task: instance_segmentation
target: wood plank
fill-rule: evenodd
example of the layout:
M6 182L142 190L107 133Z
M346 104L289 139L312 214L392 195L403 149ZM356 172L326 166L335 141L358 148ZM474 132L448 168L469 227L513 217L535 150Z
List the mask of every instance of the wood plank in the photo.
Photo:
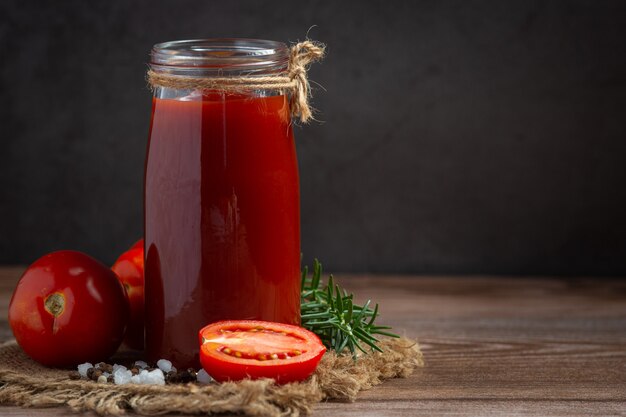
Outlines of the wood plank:
M365 417L374 417L387 416L391 417L422 416L471 416L480 417L503 416L518 417L537 416L572 417L601 416L606 417L626 415L626 410L623 405L614 401L532 401L516 400L476 401L463 399L449 400L422 400L395 402L386 402L358 401L354 403L334 403L330 402L322 403L317 406L313 416ZM0 407L1 416L12 417L38 416L55 417L72 417L78 415L66 409L24 409L16 407ZM85 413L81 416L97 417L96 413Z
M357 402L352 404L330 402L320 404L314 414L343 416L500 415L522 416L535 415L626 415L626 280L487 277L421 277L365 276L337 276L340 283L356 293L361 300L372 298L382 305L382 322L390 324L398 331L410 337L418 337L425 355L426 366L407 379L392 380L361 394ZM11 337L5 320L10 294L24 267L0 268L0 341ZM0 414L10 416L42 415L63 416L72 414L64 410L24 410L13 407L2 407Z
M394 401L368 402L361 401L351 404L322 403L316 408L315 416L369 417L390 416L396 417L416 416L476 416L506 416L510 417L527 416L606 416L626 416L626 410L623 405L612 401L596 401L592 402L578 401L552 401L496 400L448 399L444 400L419 400L398 402Z

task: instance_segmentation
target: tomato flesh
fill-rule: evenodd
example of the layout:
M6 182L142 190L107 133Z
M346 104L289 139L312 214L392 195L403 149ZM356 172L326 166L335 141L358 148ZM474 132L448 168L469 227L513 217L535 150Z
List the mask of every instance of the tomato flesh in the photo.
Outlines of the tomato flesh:
M315 334L298 326L255 320L218 321L205 327L199 332L200 346L200 360L205 371L218 381L266 378L272 378L281 383L305 380L313 373L326 349Z

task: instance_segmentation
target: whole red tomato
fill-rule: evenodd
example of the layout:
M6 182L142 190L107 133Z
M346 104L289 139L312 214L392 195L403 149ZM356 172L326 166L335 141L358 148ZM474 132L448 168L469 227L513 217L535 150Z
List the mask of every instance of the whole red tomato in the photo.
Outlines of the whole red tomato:
M126 290L130 305L130 318L125 341L126 345L134 349L143 349L144 341L144 240L140 239L127 251L122 254L113 265L112 270L116 273Z
M115 352L123 340L128 317L129 308L124 289L113 272L106 266L87 255L76 251L59 251L44 256L32 264L22 276L13 294L9 307L9 322L17 342L30 357L47 366L62 367L72 366L81 363L105 360Z

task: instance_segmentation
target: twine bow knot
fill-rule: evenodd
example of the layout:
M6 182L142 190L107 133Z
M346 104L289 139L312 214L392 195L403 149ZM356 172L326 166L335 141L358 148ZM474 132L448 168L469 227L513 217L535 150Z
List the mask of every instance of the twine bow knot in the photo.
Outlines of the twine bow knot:
M309 122L313 116L313 110L309 103L311 92L307 71L310 64L324 58L325 46L318 42L307 40L291 46L287 74L266 75L262 76L246 75L227 77L191 77L158 72L150 69L147 74L148 83L152 87L162 87L182 89L194 89L236 92L259 90L281 91L290 93L290 109L292 117L298 117L303 124Z
M312 110L309 104L309 99L311 95L310 86L307 75L308 65L323 58L325 51L325 45L308 40L292 46L290 51L289 74L294 84L290 103L292 116L297 117L304 123L308 122L312 117Z

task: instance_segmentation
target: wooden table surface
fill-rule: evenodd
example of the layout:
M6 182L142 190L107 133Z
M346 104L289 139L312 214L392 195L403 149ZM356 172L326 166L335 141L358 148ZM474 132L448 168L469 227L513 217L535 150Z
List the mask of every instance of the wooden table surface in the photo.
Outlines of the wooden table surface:
M392 325L397 331L420 340L427 364L410 378L392 380L361 394L356 403L322 403L317 406L314 416L427 416L450 415L597 416L626 415L626 280L478 277L337 276L339 281L362 298L372 298L382 305L382 322ZM0 267L0 341L12 338L6 319L10 295L23 267ZM0 416L68 416L73 414L63 409L25 410L14 407L0 407Z

